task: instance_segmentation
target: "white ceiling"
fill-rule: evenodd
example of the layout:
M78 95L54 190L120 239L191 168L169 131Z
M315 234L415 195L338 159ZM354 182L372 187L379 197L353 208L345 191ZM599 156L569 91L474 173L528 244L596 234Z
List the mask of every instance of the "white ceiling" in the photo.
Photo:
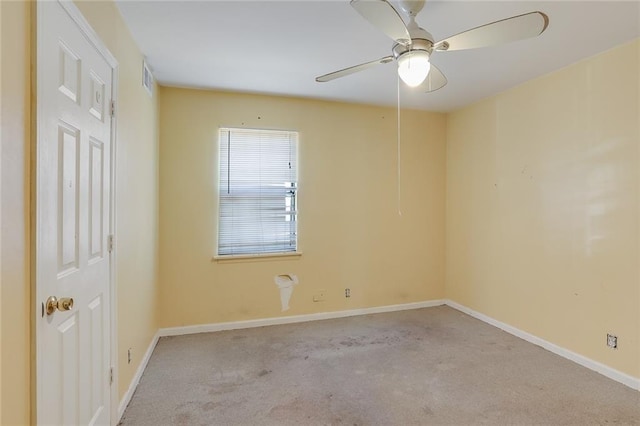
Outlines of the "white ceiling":
M142 1L118 0L118 7L159 83L166 85L282 95L393 106L397 103L396 63L387 64L326 83L315 83L316 76L389 55L393 42L361 17L346 0L244 1ZM448 85L434 93L420 93L404 87L401 93L403 107L435 111L450 111L591 56L640 36L640 1L586 1L428 1L416 21L438 40L480 25L535 10L545 12L551 20L548 29L539 37L501 46L474 50L434 53L432 60L448 78Z

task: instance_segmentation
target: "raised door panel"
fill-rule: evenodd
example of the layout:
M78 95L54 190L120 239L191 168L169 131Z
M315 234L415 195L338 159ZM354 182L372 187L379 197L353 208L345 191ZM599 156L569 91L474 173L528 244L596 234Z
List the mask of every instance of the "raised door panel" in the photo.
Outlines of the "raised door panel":
M58 129L58 167L57 171L58 187L58 206L57 210L58 220L58 278L73 272L79 268L79 234L80 228L79 219L79 211L80 185L79 178L80 130L64 122L60 122Z

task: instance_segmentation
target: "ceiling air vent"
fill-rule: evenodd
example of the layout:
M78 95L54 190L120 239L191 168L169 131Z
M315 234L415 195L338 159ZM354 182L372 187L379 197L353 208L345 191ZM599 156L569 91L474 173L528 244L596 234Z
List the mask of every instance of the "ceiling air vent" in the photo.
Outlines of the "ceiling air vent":
M143 86L149 94L151 96L153 96L153 90L154 78L150 68L149 67L147 63L143 59L142 86L143 84Z

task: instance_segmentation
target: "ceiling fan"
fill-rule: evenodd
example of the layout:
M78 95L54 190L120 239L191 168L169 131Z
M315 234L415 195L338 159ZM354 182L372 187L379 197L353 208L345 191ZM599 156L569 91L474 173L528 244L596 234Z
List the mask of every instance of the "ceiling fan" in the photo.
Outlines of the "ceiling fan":
M394 7L387 0L351 0L350 4L356 11L395 42L392 48L392 55L323 75L316 78L316 82L326 82L364 70L380 64L390 63L395 60L398 64L398 75L410 87L419 87L429 93L447 85L447 79L437 67L430 63L431 56L434 52L470 49L497 45L540 35L547 28L549 21L547 14L537 11L511 17L474 28L436 42L431 34L416 24L415 17L424 8L425 0L412 1L408 0L399 0L399 6L410 19L407 25Z

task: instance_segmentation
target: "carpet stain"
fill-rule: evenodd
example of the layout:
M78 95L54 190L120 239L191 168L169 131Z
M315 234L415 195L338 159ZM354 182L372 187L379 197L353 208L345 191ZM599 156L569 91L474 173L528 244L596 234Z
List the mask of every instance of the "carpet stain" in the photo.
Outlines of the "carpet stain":
M440 363L436 365L436 368L441 371L448 371L453 370L456 366L455 364L449 363Z
M273 371L269 370L264 369L258 373L258 377L262 377L272 372Z
M323 418L329 410L329 398L321 399L310 399L297 396L287 402L272 407L268 412L267 416L278 423L275 424L309 424L308 419L314 419ZM274 423L265 422L269 425Z
M382 345L387 346L394 346L399 344L403 344L407 345L410 340L420 342L424 340L424 333L414 336L411 332L405 331L395 331L392 333L382 336L371 337L367 336L349 337L340 341L338 345L349 348L357 348L367 346L378 346ZM335 349L340 349L340 346Z
M190 424L191 416L191 414L187 412L182 412L175 417L175 422L174 424L182 426L186 426Z
M360 339L350 337L346 340L340 341L340 345L350 347L354 346L359 347L364 346L364 342L363 344Z
M231 383L220 383L222 384L209 385L208 395L212 396L216 395L227 394L233 392L239 387L239 384Z
M202 405L202 407L201 407L203 411L211 411L215 409L220 404L212 401L210 401Z

